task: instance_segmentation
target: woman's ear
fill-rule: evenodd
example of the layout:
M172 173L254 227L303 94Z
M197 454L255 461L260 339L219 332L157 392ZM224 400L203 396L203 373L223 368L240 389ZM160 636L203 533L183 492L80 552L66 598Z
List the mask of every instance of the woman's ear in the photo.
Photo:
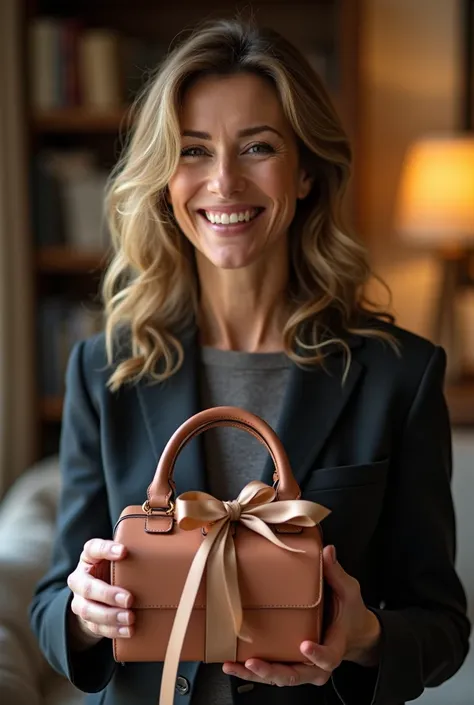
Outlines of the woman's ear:
M313 185L314 181L314 177L310 173L303 169L301 169L299 175L297 191L297 198L302 200L308 195Z

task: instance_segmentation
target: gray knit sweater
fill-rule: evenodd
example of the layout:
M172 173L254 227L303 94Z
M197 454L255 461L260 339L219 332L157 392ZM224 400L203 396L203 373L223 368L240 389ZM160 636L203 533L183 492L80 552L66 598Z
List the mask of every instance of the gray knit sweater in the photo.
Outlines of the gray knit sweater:
M225 405L238 406L254 413L261 417L275 429L277 424L291 364L284 353L248 353L237 351L225 351L205 347L201 349L200 386L202 408ZM204 434L207 479L211 494L223 500L236 498L243 486L252 480L260 477L266 458L267 451L252 435L235 428L215 428ZM202 664L200 668L192 697L192 705L232 705L229 677L223 673L221 664Z

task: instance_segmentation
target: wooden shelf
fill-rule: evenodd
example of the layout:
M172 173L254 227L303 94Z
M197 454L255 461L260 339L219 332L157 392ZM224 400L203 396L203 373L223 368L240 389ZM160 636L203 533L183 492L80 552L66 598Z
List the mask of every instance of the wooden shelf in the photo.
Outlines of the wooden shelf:
M40 411L41 418L44 422L51 423L58 423L61 421L63 408L63 397L45 397L41 400Z
M103 112L95 112L81 108L71 108L57 109L37 114L33 116L33 128L38 133L92 133L96 132L101 133L116 133L119 129L128 127L129 109L125 108L112 111Z
M445 392L450 414L452 426L461 427L474 426L474 381L470 380L464 383L447 385Z
M63 246L50 246L40 248L37 253L36 262L38 271L42 273L81 273L88 274L102 270L107 260L107 254L99 252L84 252Z

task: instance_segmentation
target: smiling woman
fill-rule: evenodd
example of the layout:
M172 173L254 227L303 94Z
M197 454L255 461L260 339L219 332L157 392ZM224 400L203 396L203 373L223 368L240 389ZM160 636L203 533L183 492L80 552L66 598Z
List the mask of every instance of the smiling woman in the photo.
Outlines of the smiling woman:
M105 334L81 342L73 349L68 369L61 449L63 484L53 565L38 587L31 610L33 627L50 662L90 696L90 705L155 705L163 680L168 704L173 699L173 686L194 705L235 705L242 700L260 705L400 705L454 675L466 656L470 628L464 592L455 570L455 529L451 491L451 436L443 389L446 355L441 348L398 327L363 297L370 272L365 253L341 218L341 206L351 166L351 147L319 78L298 51L279 34L237 21L220 21L201 27L172 52L151 80L138 105L134 132L109 184L107 207L116 249L103 288L107 322ZM180 662L176 684L160 663L115 664L111 640L139 638L151 624L131 592L108 582L109 562L127 558L127 546L113 542L113 526L126 505L141 505L166 442L183 422L199 410L233 404L265 419L281 439L302 497L332 510L324 526L323 572L329 598L322 644L314 632L292 646L297 663L268 663L257 656L238 663ZM160 505L171 533L176 496L191 490L209 492L228 507L252 479L273 482L272 461L250 434L235 439L235 428L212 428L201 447L191 442L177 460L169 493ZM155 578L176 582L177 577L155 567ZM268 622L265 637L282 626Z
M321 80L298 51L277 33L236 22L223 21L202 27L171 54L140 99L135 133L112 178L108 194L108 213L118 253L104 280L104 298L107 309L107 346L111 356L114 332L124 323L134 328L134 355L119 365L111 378L112 388L150 374L160 381L173 374L182 362L182 347L175 333L192 320L200 320L202 342L217 347L236 347L251 351L285 350L294 362L305 360L321 364L326 346L334 343L344 349L349 364L351 352L341 332L348 330L394 342L388 330L365 324L364 309L371 308L362 291L371 274L364 250L352 236L340 213L351 165L351 147ZM227 320L254 318L252 331L229 326L212 306L217 290ZM239 292L239 312L235 312L235 291ZM125 276L129 286L121 287Z

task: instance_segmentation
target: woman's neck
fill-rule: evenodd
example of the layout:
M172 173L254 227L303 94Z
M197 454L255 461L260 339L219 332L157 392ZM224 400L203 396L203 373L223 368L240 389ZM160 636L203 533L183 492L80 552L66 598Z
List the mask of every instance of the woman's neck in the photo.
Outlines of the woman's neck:
M271 352L283 350L283 330L290 314L290 308L287 298L287 280L286 265L284 270L261 273L242 268L237 270L227 270L219 269L207 262L198 262L201 295L198 325L200 330L201 344L226 350L240 350L250 352Z

